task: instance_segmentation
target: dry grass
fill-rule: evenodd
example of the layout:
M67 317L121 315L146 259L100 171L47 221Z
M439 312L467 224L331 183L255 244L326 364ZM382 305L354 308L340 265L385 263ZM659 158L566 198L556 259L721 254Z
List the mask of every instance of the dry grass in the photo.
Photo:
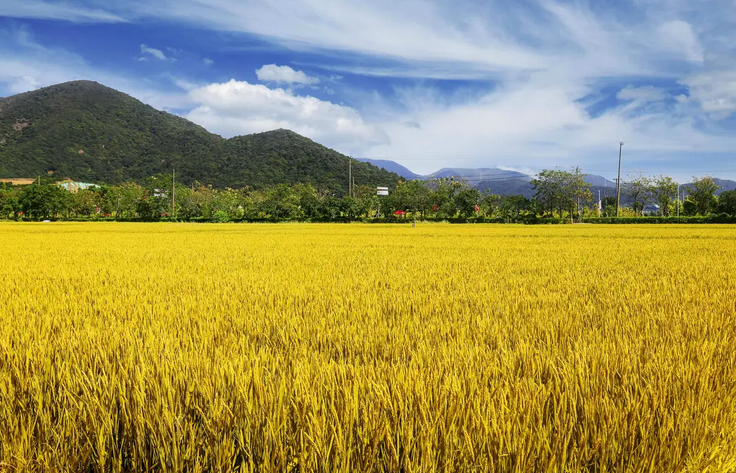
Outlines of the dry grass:
M4 224L0 228L0 471L590 471L726 472L736 470L736 228L727 226L671 227L546 227L421 225L417 227L342 225Z

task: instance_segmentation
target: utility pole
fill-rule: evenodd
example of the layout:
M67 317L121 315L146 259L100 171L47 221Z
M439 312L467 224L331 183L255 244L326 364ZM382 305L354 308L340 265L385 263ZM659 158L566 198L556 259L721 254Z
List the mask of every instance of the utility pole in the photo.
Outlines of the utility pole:
M680 184L678 184L677 197L677 215L678 221L679 223L680 211L680 207L681 203L680 198Z
M620 215L620 201L621 171L622 149L624 142L620 142L620 146L619 161L618 168L617 191L616 215L618 218Z
M349 157L349 196L352 197L353 195L353 187L352 168L352 157Z
M599 197L598 204L598 217L601 217L602 206L601 195L601 191L599 188L598 193Z

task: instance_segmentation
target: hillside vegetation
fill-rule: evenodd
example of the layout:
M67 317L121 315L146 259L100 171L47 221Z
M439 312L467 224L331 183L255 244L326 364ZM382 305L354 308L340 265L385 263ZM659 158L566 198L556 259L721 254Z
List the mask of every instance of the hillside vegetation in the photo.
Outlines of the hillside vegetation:
M183 183L200 182L218 187L261 187L276 184L310 183L319 188L344 191L348 185L348 157L288 130L280 130L238 137L226 140L183 118L157 110L125 94L93 82L77 80L0 100L0 177L19 177L45 175L51 170L55 176L94 182L118 183L126 181L139 181L160 173L170 173L174 167ZM395 185L397 175L365 163L355 162L352 169L357 185Z

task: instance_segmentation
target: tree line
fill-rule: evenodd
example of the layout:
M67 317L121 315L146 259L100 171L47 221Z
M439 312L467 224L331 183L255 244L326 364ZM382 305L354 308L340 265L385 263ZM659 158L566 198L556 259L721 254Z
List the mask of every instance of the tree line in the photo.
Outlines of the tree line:
M0 219L69 219L174 220L214 221L355 220L380 218L459 219L479 218L507 222L520 222L535 219L569 219L573 221L597 216L616 217L616 198L611 196L604 199L601 211L579 167L571 170L542 170L531 183L536 195L530 199L520 196L500 196L489 191L483 192L453 178L401 181L393 188L388 196L377 196L375 187L356 186L352 195L318 189L310 184L278 185L263 188L219 189L197 183L187 186L173 183L172 176L158 175L141 184L132 182L116 185L102 185L72 193L48 180L22 187L0 185ZM622 184L622 192L632 204L620 210L620 215L626 217L642 215L647 204L657 202L660 216L674 215L677 209L682 216L707 215L713 213L736 215L736 191L723 192L718 198L715 194L718 188L711 177L695 179L685 201L680 201L675 180L666 176L650 178L639 175Z

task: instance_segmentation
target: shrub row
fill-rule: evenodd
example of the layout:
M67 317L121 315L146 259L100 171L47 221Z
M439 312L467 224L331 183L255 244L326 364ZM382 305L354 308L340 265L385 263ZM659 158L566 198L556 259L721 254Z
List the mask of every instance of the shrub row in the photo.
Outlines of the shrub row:
M584 223L599 224L675 224L679 223L684 224L711 224L715 223L728 224L736 223L736 217L723 213L721 214L711 214L707 216L687 216L675 217L677 216L663 217L655 216L651 217L647 216L643 217L596 217L584 219Z
M596 224L736 224L736 217L724 213L701 216L661 217L657 216L629 217L592 217L583 219L583 223ZM421 222L428 222L458 224L493 224L516 223L531 225L549 225L570 224L570 219L543 217L527 215L514 219L506 219L498 217L470 217L437 218L431 217L416 219ZM111 217L97 217L95 218L79 218L51 219L55 221L80 222L184 222L197 223L225 223L218 218L196 217L185 219L168 218L152 219L137 218L133 219L118 219ZM407 218L389 216L378 218L364 218L352 219L345 217L331 218L320 218L301 220L301 222L320 223L346 223L357 222L383 224L409 224L413 222L413 218ZM293 222L297 220L266 218L242 219L230 220L234 223L276 223ZM23 219L27 221L40 221L40 219Z

